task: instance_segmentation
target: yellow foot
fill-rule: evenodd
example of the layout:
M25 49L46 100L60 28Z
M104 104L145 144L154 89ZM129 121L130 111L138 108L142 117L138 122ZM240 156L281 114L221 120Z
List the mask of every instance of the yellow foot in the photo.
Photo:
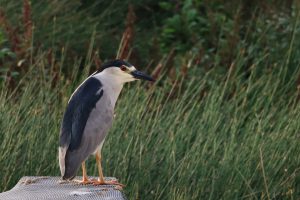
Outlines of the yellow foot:
M92 180L94 186L95 185L111 185L118 186L118 190L120 186L120 188L121 190L124 186L125 188L125 185L120 183L116 180L105 181L97 180Z
M94 181L86 179L82 179L84 180L73 180L73 182L84 185L91 184L93 184Z

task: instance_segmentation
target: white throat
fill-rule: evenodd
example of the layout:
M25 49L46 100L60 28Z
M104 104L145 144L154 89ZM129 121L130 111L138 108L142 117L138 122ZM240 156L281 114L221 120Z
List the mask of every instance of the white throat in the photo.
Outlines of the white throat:
M101 82L103 86L104 90L109 97L111 101L113 107L114 107L121 91L124 83L117 78L117 77L110 73L104 70L104 71L94 75L92 76L94 77L101 81Z

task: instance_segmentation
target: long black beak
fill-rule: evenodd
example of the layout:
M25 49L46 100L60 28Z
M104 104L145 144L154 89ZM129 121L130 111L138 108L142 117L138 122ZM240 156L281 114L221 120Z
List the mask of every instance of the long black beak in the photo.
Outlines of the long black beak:
M142 72L137 70L133 71L130 73L132 74L134 78L138 79L142 79L150 81L156 81L150 76L149 76Z

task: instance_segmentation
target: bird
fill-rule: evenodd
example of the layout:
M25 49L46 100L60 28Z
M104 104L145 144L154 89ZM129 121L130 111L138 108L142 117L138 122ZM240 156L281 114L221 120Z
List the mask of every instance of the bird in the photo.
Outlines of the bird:
M101 67L82 82L73 93L70 98L66 107L61 124L59 142L59 163L61 175L63 180L70 181L74 179L81 165L82 168L82 180L77 180L83 184L120 184L116 181L109 181L104 179L101 163L101 152L103 144L114 119L114 109L120 93L125 83L140 79L150 81L155 81L152 77L138 70L131 64L125 60L119 59L115 59L104 63ZM96 180L89 180L87 174L85 163L86 159L91 155L95 155L99 178Z

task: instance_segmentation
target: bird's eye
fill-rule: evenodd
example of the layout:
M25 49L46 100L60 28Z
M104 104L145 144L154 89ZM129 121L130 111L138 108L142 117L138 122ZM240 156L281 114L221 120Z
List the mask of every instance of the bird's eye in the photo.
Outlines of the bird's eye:
M123 65L119 68L123 71L126 71L127 69L125 65Z

